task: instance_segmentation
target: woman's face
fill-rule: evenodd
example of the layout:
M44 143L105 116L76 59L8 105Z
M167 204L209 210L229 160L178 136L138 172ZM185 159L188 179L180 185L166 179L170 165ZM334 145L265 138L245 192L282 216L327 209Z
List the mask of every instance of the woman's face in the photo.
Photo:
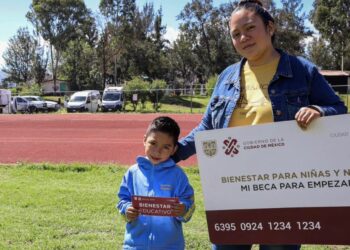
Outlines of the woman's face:
M270 24L266 27L261 17L257 15L253 12L245 9L241 9L232 15L230 21L230 33L234 47L239 54L244 57L250 62L258 65L260 62L264 62L265 57L272 54L270 52L274 50L272 43L271 38L274 32L274 26L270 21Z

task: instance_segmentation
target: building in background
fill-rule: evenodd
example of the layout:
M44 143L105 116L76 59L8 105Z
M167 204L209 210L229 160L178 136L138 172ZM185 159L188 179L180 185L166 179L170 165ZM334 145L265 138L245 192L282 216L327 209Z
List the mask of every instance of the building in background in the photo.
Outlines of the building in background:
M350 94L350 71L346 71L328 70L321 70L320 72L326 79L331 85L336 92L340 94Z
M68 83L64 80L57 79L56 82L56 91L54 88L54 83L53 79L45 79L43 83L41 85L43 93L44 94L53 94L51 93L63 94L69 91L70 91L70 89Z

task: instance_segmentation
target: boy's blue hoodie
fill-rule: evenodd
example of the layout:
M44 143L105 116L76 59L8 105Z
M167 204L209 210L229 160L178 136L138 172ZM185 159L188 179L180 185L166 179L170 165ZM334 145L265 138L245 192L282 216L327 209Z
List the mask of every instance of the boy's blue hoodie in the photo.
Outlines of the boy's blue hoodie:
M182 217L150 216L141 215L135 220L131 222L127 222L123 249L142 250L152 249L153 250L181 250L185 248L184 238L182 228L182 222L187 222L191 217L194 210L194 192L192 187L189 183L188 178L181 168L176 165L174 161L170 159L154 166L146 157L137 157L137 163L129 168L123 178L118 195L120 200L117 207L122 215L125 215L127 208L131 205L132 195L138 195L156 197L178 197L181 203L184 203L186 207L186 214Z

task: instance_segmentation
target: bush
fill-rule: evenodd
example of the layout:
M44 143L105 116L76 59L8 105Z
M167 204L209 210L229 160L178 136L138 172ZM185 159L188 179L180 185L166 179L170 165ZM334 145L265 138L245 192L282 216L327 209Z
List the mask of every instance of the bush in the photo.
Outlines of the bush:
M18 95L28 95L41 96L42 94L42 90L39 84L33 84L31 85L24 85L20 87L17 87L17 91Z
M153 105L154 110L158 111L159 106L158 104L160 100L161 100L165 93L165 89L167 88L167 85L165 81L156 79L156 80L153 81L149 87L149 98Z
M211 96L215 87L217 79L218 76L216 75L212 75L214 76L211 76L208 80L206 84L207 93L210 97Z
M136 77L131 80L127 82L125 88L124 87L126 101L130 101L132 103L134 111L135 111L139 101L141 102L143 109L147 99L149 86L149 83L143 80L139 77ZM137 101L133 100L133 95L137 93Z

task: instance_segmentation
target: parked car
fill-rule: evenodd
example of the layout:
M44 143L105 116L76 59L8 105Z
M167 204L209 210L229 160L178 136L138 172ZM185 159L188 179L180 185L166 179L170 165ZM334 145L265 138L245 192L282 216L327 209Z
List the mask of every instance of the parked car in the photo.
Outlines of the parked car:
M42 97L38 96L22 96L25 97L27 99L29 99L33 101L33 100L37 101L37 103L45 102L46 104L46 108L44 110L55 112L59 110L60 109L60 105L56 102L47 100L44 100Z
M46 104L47 102L47 106L49 113L50 111L54 112L58 111L61 107L61 105L54 101L45 100Z
M28 101L29 101L31 105L30 106L34 107L32 111L33 112L43 111L47 111L48 110L46 101L41 98L42 97L36 96L23 96L21 97Z
M97 112L99 108L101 96L99 91L95 90L86 90L84 91L80 91L73 94L70 98L67 104L67 112Z
M36 107L28 100L20 96L15 96L11 97L11 112L14 113L32 113L36 111L37 111Z

